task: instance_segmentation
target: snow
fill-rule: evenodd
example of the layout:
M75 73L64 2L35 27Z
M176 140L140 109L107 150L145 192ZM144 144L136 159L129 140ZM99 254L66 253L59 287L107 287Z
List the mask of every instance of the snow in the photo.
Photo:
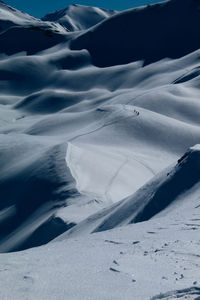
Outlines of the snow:
M41 20L31 16L28 14L20 11L2 2L0 2L0 32L8 30L9 28L21 26L26 27L32 26L45 27L50 27L55 30L55 29L59 30L63 33L65 32L63 28L58 24L52 24L49 22L42 22Z
M69 6L65 9L57 11L53 13L48 14L42 18L42 20L47 21L52 21L60 24L65 27L71 31L78 31L87 29L103 21L103 20L108 18L116 13L116 11L103 9L96 7L89 7L81 5L74 4Z
M177 295L182 296L178 299L196 299L199 295L199 240L197 236L198 227L199 221L191 221L197 229L192 231L186 224L190 220L161 220L147 222L140 224L126 226L113 230L91 235L86 238L81 237L61 242L55 242L39 248L29 249L28 251L10 254L4 254L0 255L1 265L0 279L1 295L4 299L36 299L79 299L81 294L81 299L129 299L148 300L152 298L157 299L176 299ZM189 218L197 218L194 212ZM166 293L172 296L167 298ZM196 209L196 215L200 211Z
M199 37L200 33L197 29L200 23L199 10L200 5L198 0L174 0L161 3L157 3L153 5L129 10L119 13L92 28L80 35L71 42L71 49L88 49L95 65L102 67L121 64L128 63L134 60L144 60L146 64L154 62L166 57L175 58L181 57L200 48Z
M75 5L46 16L41 20L29 16L0 2L0 194L0 299L18 300L25 299L132 299L142 300L159 299L198 299L200 295L199 266L200 152L200 136L199 67L200 62L199 37L199 1L187 0L172 0L155 5L118 12Z
M82 236L85 234L107 230L127 224L146 221L157 215L166 215L165 209L171 212L170 206L173 206L173 212L178 208L180 211L180 206L189 204L191 207L192 195L195 194L196 203L192 204L198 206L198 198L196 195L200 188L199 181L200 181L199 174L199 162L200 156L199 145L196 146L190 149L178 162L174 167L168 168L155 176L145 185L134 194L119 202L97 213L85 220L81 222L76 226L58 238L58 240L62 240L67 237Z

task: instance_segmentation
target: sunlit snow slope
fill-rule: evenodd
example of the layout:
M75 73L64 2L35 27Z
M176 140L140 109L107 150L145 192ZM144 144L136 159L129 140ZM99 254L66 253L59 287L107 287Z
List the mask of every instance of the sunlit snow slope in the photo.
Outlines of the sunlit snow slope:
M192 213L199 205L200 181L200 146L196 145L183 155L174 167L168 168L155 176L134 194L119 202L99 212L80 223L69 231L57 239L62 240L69 236L71 237L88 233L103 231L111 229L120 226L134 223L143 222L149 220L155 216L170 216L178 213L183 219L187 218L188 212Z

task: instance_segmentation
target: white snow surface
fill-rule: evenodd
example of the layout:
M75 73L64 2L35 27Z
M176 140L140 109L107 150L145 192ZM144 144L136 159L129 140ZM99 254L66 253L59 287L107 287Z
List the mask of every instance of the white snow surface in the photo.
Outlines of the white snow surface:
M64 9L48 14L42 18L45 21L51 21L59 23L70 30L71 31L78 31L87 29L95 25L117 13L117 11L111 10L107 10L102 8L94 7L90 7L81 5L73 4L75 5L71 5Z
M37 18L33 17L26 13L20 11L12 7L1 1L0 2L0 31L9 29L10 27L17 26L25 26L23 27L32 26L48 26L53 29L54 28L61 31L63 33L65 32L63 28L58 24L57 23L53 24L49 22L44 22Z
M182 299L197 300L200 296L199 262L200 198L200 63L199 0L172 0L160 4L129 10L121 13L76 5L48 15L39 20L10 7L0 1L0 228L0 300L34 299L45 300L77 299L125 299L130 300ZM139 26L149 22L149 29ZM173 25L173 36L170 30Z

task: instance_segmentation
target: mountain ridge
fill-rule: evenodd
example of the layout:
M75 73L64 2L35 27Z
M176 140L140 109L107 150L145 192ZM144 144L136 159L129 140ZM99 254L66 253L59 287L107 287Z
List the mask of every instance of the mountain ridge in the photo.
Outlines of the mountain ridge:
M199 33L197 29L200 24L199 13L199 1L191 0L174 0L172 1L167 1L144 7L134 9L130 9L124 12L121 12L100 24L98 24L93 28L74 39L71 44L71 49L78 50L85 48L90 52L94 64L100 67L106 67L120 64L124 64L139 60L143 60L147 64L154 62L166 57L177 58L188 54L200 48L199 39ZM186 19L191 21L185 24ZM175 15L173 11L179 11ZM125 41L129 40L128 45ZM116 52L114 49L118 49Z
M44 21L52 21L57 22L69 29L71 31L76 31L85 30L93 26L107 18L108 18L118 12L113 10L109 10L101 8L94 7L90 7L82 5L73 4L65 8L66 9L59 10L53 13L49 13L40 19Z

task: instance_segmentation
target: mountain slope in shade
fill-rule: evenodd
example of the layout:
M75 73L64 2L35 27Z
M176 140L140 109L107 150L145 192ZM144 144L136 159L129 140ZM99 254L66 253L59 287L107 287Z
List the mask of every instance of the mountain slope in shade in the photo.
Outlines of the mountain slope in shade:
M139 60L144 60L146 64L154 62L166 57L177 58L199 49L200 45L200 34L198 29L200 25L200 4L199 0L173 0L140 8L132 9L118 14L79 36L71 43L71 49L87 49L91 54L94 64L100 67L104 67L109 66L128 63Z
M15 54L21 52L26 51L28 55L48 48L65 41L66 29L61 25L59 23L45 22L39 19L33 17L14 8L13 8L2 2L0 2L0 43L1 45L0 50L0 54L9 55Z
M89 7L81 5L74 4L62 10L56 11L58 12L48 14L42 18L42 20L47 21L55 22L60 24L65 27L71 31L78 31L87 29L95 25L108 18L116 13L116 11L112 10L108 10L95 7Z
M56 210L65 203L65 199L74 196L78 195L73 178L65 163L65 159L66 145L52 142L47 139L40 138L35 140L24 134L15 136L17 135L1 135L0 143L1 159L0 195L1 201L0 206L1 210L0 219L0 251L2 252L26 248L28 244L32 246L40 245L45 236L49 236L49 240L55 237L53 232L62 233L66 228L65 224L59 228L52 218ZM47 222L51 232L43 232L43 228L36 233L38 237L29 241L29 237L43 224Z

